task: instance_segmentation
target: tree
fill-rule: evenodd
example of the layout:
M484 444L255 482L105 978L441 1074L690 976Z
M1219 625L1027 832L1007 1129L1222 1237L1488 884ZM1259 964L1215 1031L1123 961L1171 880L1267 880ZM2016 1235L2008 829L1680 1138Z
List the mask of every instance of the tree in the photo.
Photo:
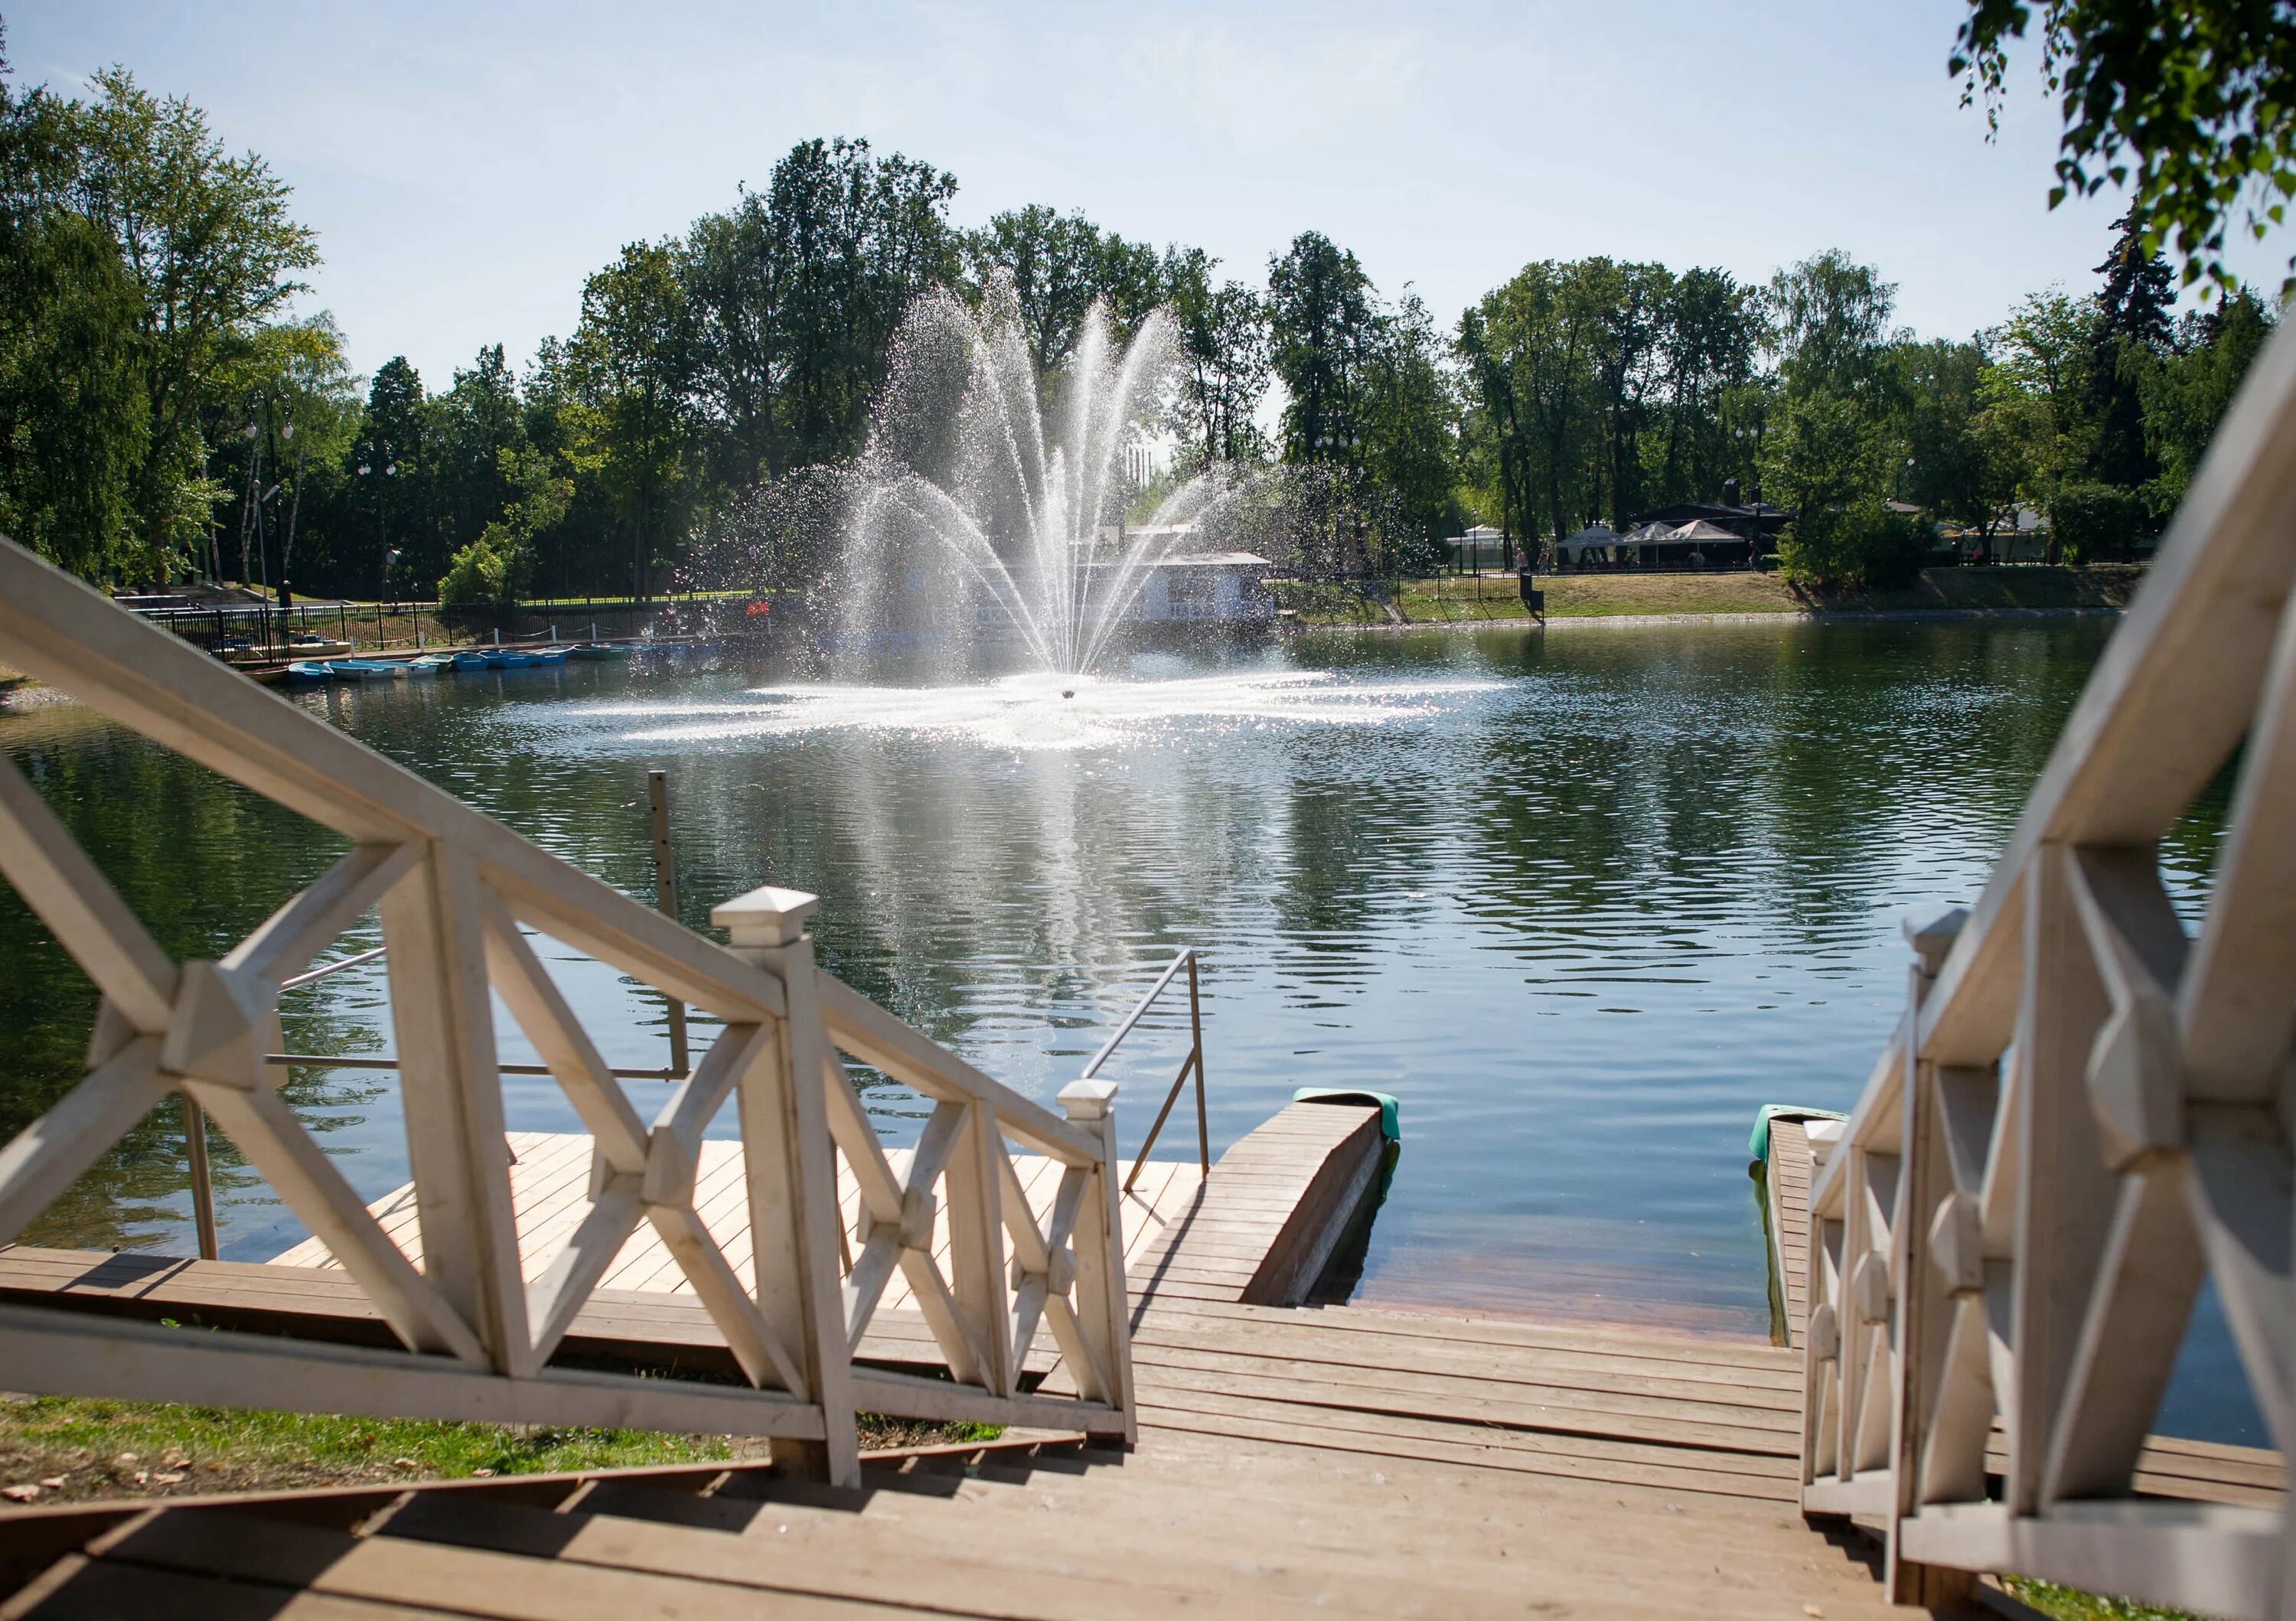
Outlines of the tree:
M386 362L374 374L356 441L345 454L360 495L354 503L362 533L348 551L363 561L348 569L349 579L380 592L393 588L393 580L426 585L438 577L447 556L439 547L430 501L430 412L420 374L403 355ZM391 553L400 552L404 567L394 572Z
M1519 492L1509 503L1521 522L1526 543L1538 531L1541 507L1547 529L1558 537L1576 531L1595 500L1595 356L1603 340L1599 314L1580 265L1545 261L1531 265L1484 299L1470 321L1463 321L1458 347L1493 430L1504 435L1498 456L1504 479Z
M1379 323L1365 372L1361 418L1364 427L1365 464L1373 481L1391 496L1397 553L1391 567L1415 569L1431 569L1440 555L1440 540L1458 523L1458 408L1431 316L1417 293L1407 290L1395 310Z
M1652 474L1655 498L1661 503L1714 495L1738 463L1721 414L1726 400L1750 382L1763 330L1759 290L1740 285L1725 271L1694 267L1674 279L1666 299L1657 341L1660 390L1664 399L1661 460Z
M1983 99L1989 127L1996 127L2005 94L2010 42L2025 37L2038 8L2043 70L2048 87L2060 97L2062 129L2050 207L2070 195L2093 195L2109 183L2129 191L2129 217L2145 255L2173 244L2187 286L2205 276L2224 291L2236 283L2220 258L2234 215L2256 239L2284 220L2287 201L2296 194L2296 4L2290 0L1970 0L1948 68L1964 81L1964 104Z
M2218 299L2211 308L2186 315L2169 356L2149 374L2143 395L2144 425L2147 452L2159 467L2156 505L2163 512L2180 502L2241 382L2276 323L2271 313L2251 291L2241 288Z
M1896 285L1882 281L1874 268L1857 264L1839 250L1831 250L1776 273L1770 282L1768 297L1779 369L1787 389L1796 393L1824 392L1847 397L1869 393L1887 381L1883 356L1890 339Z
M959 240L945 221L947 207L956 188L953 176L898 155L873 160L866 142L840 142L823 152L818 143L797 149L775 169L773 203L779 259L787 266L791 292L782 331L790 369L791 464L834 459L857 450L865 434L869 406L883 381L894 337L914 299L955 282L959 270Z
M287 189L253 153L233 159L209 133L203 113L181 98L155 99L120 69L96 73L94 100L76 105L80 149L68 203L116 244L135 291L134 358L145 419L144 445L128 496L151 572L163 576L203 526L212 493L202 479L199 417L206 392L225 364L304 286L292 274L319 262L312 233L288 217Z
M2126 489L2137 489L2159 471L2144 439L2142 398L2146 377L2170 344L2174 296L2168 264L2145 248L2133 221L2124 217L2112 251L2096 271L2105 279L2096 296L2091 332L2086 413L2093 429L2087 464L2095 480Z
M1160 264L1153 249L1103 230L1077 211L1063 217L1047 206L1034 205L999 214L964 240L964 258L976 284L999 274L1009 279L1037 376L1046 379L1069 357L1081 333L1086 315L1095 299L1106 302L1118 340L1122 341L1161 299Z
M2013 519L2024 473L2023 442L2013 419L1989 407L1986 382L1991 364L1980 342L1940 340L1907 346L1901 355L1910 401L1906 426L1908 498L1939 517L1977 530L1981 553L1989 559L1993 534Z
M149 447L134 344L139 295L113 241L66 202L78 165L78 108L38 88L18 94L5 84L4 34L0 34L0 530L63 567L91 577L127 562L131 555L131 488Z
M689 307L671 243L627 245L617 262L585 282L580 321L570 351L586 402L597 413L599 472L627 528L630 545L632 593L642 600L650 594L657 567L673 554L674 504L681 491L691 424L687 397L692 357Z
M1177 424L1188 447L1206 463L1256 459L1266 448L1254 415L1268 384L1270 371L1265 306L1251 290L1231 279L1215 290L1210 274L1218 263L1201 249L1168 249L1160 274L1175 324L1181 371Z
M518 446L506 446L498 453L499 471L504 486L514 493L499 519L488 522L477 539L458 549L437 590L442 603L502 609L512 605L526 591L535 571L535 538L563 520L572 498L574 482L557 470L547 454Z
M1298 236L1286 253L1270 258L1268 309L1271 365L1289 395L1283 417L1283 454L1286 461L1360 466L1362 372L1374 340L1375 297L1372 283L1356 258L1317 232Z
M348 449L359 422L359 408L340 334L331 315L324 312L308 320L271 326L258 332L230 373L234 382L226 421L244 421L248 430L238 437L247 456L247 486L254 498L243 513L242 531L266 553L258 575L276 582L281 606L290 605L296 545L302 526L307 481L314 466L332 472ZM277 568L268 568L269 544L275 536Z

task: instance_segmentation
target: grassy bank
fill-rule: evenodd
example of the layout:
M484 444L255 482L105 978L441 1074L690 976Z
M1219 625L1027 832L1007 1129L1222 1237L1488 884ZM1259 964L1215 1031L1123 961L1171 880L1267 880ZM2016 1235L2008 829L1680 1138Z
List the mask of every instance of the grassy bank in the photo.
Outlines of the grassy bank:
M1549 618L1738 614L2110 609L2123 607L2143 570L2124 564L2066 569L2021 565L1928 570L1911 586L1887 592L1817 593L1793 586L1774 573L1564 575L1542 577ZM1297 609L1304 624L1395 624L1389 604L1409 624L1436 624L1521 619L1526 615L1512 577L1484 578L1437 577L1399 581L1384 602L1352 586L1280 586L1283 605Z
M81 1501L554 1472L739 1460L767 1456L769 1444L748 1437L334 1417L75 1398L0 1396L0 1494L12 1502ZM872 1449L991 1437L996 1432L980 1427L924 1427L864 1417L862 1445Z

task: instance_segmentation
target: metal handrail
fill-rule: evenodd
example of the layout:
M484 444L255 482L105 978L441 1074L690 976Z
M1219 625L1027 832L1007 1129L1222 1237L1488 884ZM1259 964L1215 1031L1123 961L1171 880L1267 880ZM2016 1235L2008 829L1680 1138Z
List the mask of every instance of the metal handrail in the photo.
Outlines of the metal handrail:
M1128 1194L1191 1073L1194 1074L1201 1170L1208 1176L1210 1168L1208 1125L1203 1078L1202 1045L1197 954L1193 948L1183 948L1084 1069L1078 1080L1090 1080L1183 969L1186 969L1192 1041L1189 1055L1178 1071L1121 1187Z

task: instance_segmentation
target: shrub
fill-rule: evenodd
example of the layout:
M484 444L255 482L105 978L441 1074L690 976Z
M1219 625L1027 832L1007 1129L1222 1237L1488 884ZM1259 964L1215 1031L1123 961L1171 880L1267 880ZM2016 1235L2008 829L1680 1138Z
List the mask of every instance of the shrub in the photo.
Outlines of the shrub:
M2135 546L2155 538L2159 528L2148 501L2140 491L2097 482L2078 482L2061 487L2049 505L2054 541L2063 561L2079 563L2110 558L2127 559Z
M480 538L457 550L438 587L439 601L445 606L500 608L512 607L524 583L525 554L496 525L490 525Z
M1877 499L1839 508L1805 512L1793 521L1780 541L1780 571L1794 583L1828 589L1890 589L1909 584L1918 576L1935 538L1932 525L1915 515L1892 512Z

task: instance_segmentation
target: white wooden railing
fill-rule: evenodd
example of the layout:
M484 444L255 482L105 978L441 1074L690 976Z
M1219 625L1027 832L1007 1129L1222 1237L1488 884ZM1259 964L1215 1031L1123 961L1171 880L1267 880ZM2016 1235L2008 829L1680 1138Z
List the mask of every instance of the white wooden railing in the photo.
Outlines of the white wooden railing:
M1132 1437L1131 1369L1110 1084L1071 1085L1055 1114L993 1081L817 969L803 927L814 897L764 888L715 909L732 942L720 947L598 881L8 543L0 540L0 659L349 839L340 860L218 961L169 959L15 766L0 755L0 871L93 979L102 996L85 1079L0 1151L0 1243L9 1242L144 1116L176 1093L204 1111L344 1267L406 1348L393 1353L259 1334L187 1332L43 1306L0 1306L0 1388L312 1411L636 1427L766 1436L827 1478L856 1478L855 1408L928 1420L1046 1425ZM278 994L364 914L380 910L422 1257L419 1266L392 1241L280 1096ZM724 1339L750 1388L553 1366L553 1355L639 1223L659 1234ZM509 1009L594 1139L596 1160L587 1215L536 1276L521 1270L490 993ZM721 1034L652 1122L643 1121L528 940L531 929L723 1020ZM751 1275L733 1264L693 1206L701 1132L730 1097L738 1113L746 1168ZM948 1366L945 1380L857 1367L854 1354L898 1266ZM837 1052L904 1081L934 1103L904 1182L895 1177ZM1024 1394L1021 1362L1040 1322L1054 1333L1078 1396ZM1010 1158L1014 1141L1063 1167L1048 1221L1038 1224ZM860 1191L860 1231L840 1234L835 1167L840 1155ZM934 1257L946 1223L947 1273Z
M1915 955L1905 1016L1811 1196L1803 1507L1884 1522L1894 1598L1949 1603L1978 1572L2010 1572L2227 1617L2296 1617L2296 1530L2287 1509L2166 1502L2139 1494L2131 1479L2204 1282L2213 1281L2257 1405L2284 1456L2296 1449L2296 1288L2292 1288L2292 1137L2296 1130L2296 335L2284 327L2260 355L2126 618L2101 659L1980 900L1910 929ZM2188 937L2161 886L2156 847L2237 751L2237 783L2199 932Z

